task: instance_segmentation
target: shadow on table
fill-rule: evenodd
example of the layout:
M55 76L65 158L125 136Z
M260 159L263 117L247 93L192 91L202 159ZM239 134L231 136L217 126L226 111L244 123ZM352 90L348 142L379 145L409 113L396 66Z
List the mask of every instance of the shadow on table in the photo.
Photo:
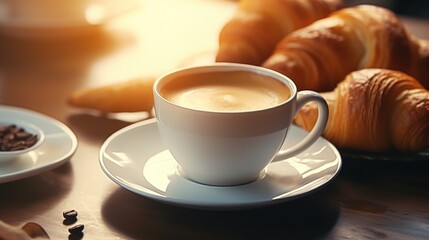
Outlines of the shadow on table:
M28 178L6 183L0 184L0 220L3 214L7 216L10 221L14 221L11 217L15 216L22 219L21 214L26 212L33 216L43 214L43 212L47 210L47 207L52 208L59 202L58 199L67 194L71 189L73 178L73 169L69 161L63 165L50 171L34 176ZM35 209L41 212L34 212ZM43 201L43 205L39 204Z
M385 159L380 160L362 159L357 159L343 158L343 166L339 177L342 182L346 182L364 186L368 189L371 188L378 192L378 194L386 195L387 194L396 195L402 191L406 191L408 194L412 194L418 197L429 196L428 188L429 190L429 155L422 155L422 157L416 157L413 161L412 157L402 161L398 157L393 160Z
M129 192L121 188L117 190L107 199L102 208L102 216L111 229L133 239L272 239L276 238L285 239L310 239L321 238L329 233L335 224L339 214L339 207L336 201L331 198L335 195L335 185L330 185L310 195L287 202L252 209L232 211L219 211L199 210L177 207L157 202L152 200Z

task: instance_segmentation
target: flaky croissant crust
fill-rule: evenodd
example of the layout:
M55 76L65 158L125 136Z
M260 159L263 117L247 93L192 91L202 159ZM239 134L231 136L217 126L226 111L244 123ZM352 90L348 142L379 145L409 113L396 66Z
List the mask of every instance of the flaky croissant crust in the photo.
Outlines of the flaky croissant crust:
M429 148L429 92L414 78L401 72L383 69L364 69L350 73L332 92L321 93L328 102L330 113L327 126L323 135L335 145L341 148L375 151L384 151L390 149L395 149L403 151L417 151ZM317 116L317 107L309 103L297 114L296 124L308 130L312 128Z
M260 65L271 53L278 42L287 34L297 29L305 26L318 19L325 17L342 6L342 0L241 0L234 15L223 27L219 35L219 48L217 52L216 61L221 62L234 62Z
M328 17L317 21L310 25L294 32L282 39L271 56L262 65L280 72L292 78L296 83L299 89L310 89L320 91L331 91L349 72L365 68L381 68L392 69L404 72L418 79L425 87L429 89L429 41L418 39L409 33L395 14L385 8L368 5L360 5L355 7L345 8L335 12Z

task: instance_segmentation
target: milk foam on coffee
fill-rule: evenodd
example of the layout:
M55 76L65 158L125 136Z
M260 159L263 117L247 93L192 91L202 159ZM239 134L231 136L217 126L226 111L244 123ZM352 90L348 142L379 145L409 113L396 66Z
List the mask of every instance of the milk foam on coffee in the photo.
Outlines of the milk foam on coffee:
M285 84L268 76L262 75L255 73L240 71L226 71L222 72L216 72L192 74L192 76L182 76L178 79L163 86L161 95L169 101L184 107L200 110L228 112L237 111L248 111L268 108L279 104L286 101L290 96L290 90Z

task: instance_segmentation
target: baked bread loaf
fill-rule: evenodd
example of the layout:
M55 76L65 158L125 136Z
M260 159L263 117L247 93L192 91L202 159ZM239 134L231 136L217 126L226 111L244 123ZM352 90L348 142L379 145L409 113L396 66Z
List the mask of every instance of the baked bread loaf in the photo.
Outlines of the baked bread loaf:
M272 55L261 65L280 72L290 77L296 82L298 89L309 89L319 91L330 91L349 73L356 70L366 68L383 68L401 71L418 79L429 90L429 41L418 39L409 33L395 14L385 8L368 5L360 5L355 7L345 8L335 12L328 17L317 21L306 27L298 30L285 37L280 41Z
M398 71L382 69L363 69L351 73L331 92L321 93L328 103L330 114L323 136L339 148L372 151L379 152L392 149L403 151L417 151L429 148L429 91L422 86L415 78ZM295 123L307 130L311 129L317 118L317 106L310 103L303 107L295 119Z
M219 47L216 58L217 62L233 62L260 65L271 53L278 42L287 34L297 29L305 26L316 20L327 16L332 12L339 9L342 5L342 0L241 0L236 12L230 21L225 24L221 30L219 37Z

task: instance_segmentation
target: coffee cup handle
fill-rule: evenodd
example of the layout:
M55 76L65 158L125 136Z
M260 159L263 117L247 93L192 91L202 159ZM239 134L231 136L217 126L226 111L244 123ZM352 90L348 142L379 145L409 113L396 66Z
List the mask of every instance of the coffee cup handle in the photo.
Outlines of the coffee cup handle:
M291 147L286 150L280 150L277 154L273 160L273 162L283 160L294 156L300 153L312 145L322 134L326 126L328 118L329 111L327 103L325 99L319 94L313 91L304 90L297 93L296 107L294 115L307 103L313 101L317 103L318 109L318 117L316 122L313 128L307 135L307 136L298 143Z

